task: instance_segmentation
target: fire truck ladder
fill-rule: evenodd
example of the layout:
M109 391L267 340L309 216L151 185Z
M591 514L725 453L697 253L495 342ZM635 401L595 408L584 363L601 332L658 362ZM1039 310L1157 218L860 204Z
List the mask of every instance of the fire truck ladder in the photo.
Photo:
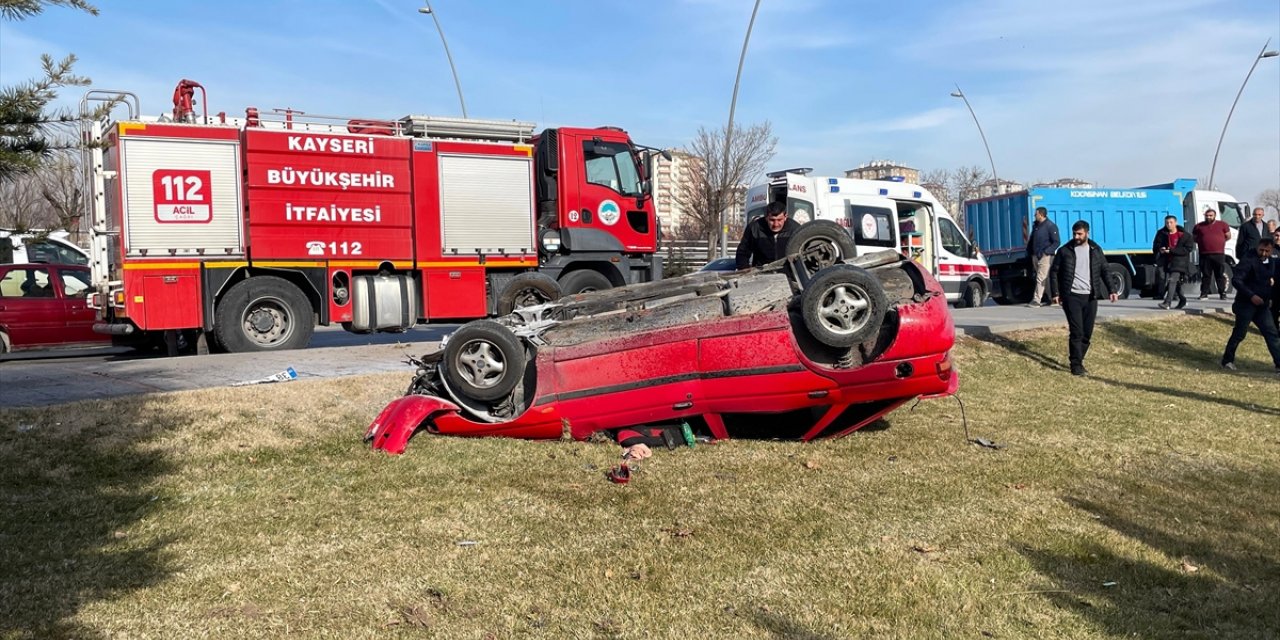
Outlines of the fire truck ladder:
M494 120L418 115L409 115L400 120L403 129L409 135L422 138L472 140L525 143L533 136L535 124L531 122L525 122L513 120Z
M104 171L103 140L108 125L107 118L112 108L123 103L128 109L128 121L136 121L140 114L139 100L135 93L113 90L89 90L82 98L79 109L82 131L85 190L92 196L86 200L90 222L92 281L97 292L102 294L101 303L109 307L113 302L108 298L110 287L122 285L122 282L109 282L108 237L117 233L109 230L105 200L107 180L113 180L118 176L116 171ZM95 296L89 296L89 304L93 307Z

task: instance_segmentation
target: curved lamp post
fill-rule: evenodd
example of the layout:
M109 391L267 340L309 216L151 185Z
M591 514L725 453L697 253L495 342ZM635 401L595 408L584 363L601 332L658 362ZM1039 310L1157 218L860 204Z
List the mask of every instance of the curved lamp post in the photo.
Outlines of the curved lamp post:
M1270 41L1270 37L1268 39L1254 60L1234 100L1225 122L1216 148L1210 175L1209 180L1208 189L1214 189L1214 178L1216 170L1216 165L1222 144L1230 119L1247 83L1259 61L1265 58L1275 57L1280 55L1280 51L1273 50L1267 51Z
M735 112L740 80L751 32L757 15L761 0L755 0L753 10L745 36L740 56L730 107L723 152L722 179L725 183L722 189L722 194L720 198L720 206L719 219L721 231L720 250L721 255L725 255L727 248L727 229L725 215L728 196L732 191L732 185L727 184L728 173Z
M966 96L957 84L956 91L949 94L953 97L961 98L970 112L973 118L979 132L991 165L993 176L995 195L1000 195L1000 184L991 151L982 128L973 109L968 101Z
M418 9L419 13L426 14L430 14L439 33L454 80L462 112L463 118L467 118L467 112L460 83L458 77L446 39L436 13L433 10L430 4L430 0L425 0L426 6Z

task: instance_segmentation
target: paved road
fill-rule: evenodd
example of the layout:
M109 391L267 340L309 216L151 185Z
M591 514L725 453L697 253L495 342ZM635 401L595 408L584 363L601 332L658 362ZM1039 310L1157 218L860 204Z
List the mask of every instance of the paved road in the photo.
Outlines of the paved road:
M79 400L143 393L224 386L271 375L292 366L300 379L334 377L394 371L412 372L412 367L405 362L405 354L420 355L436 348L441 337L454 329L457 324L416 328L403 334L353 335L334 328L319 328L309 349L265 354L221 354L172 358L134 356L123 350L107 349L11 354L0 358L0 407L42 406ZM987 306L982 308L953 310L958 334L987 335L1045 327L1065 327L1065 318L1059 307L1048 307L1036 309L1023 306ZM1229 311L1229 302L1214 300L1202 302L1193 300L1184 311L1160 311L1153 300L1133 299L1099 304L1099 321L1161 317L1173 314Z

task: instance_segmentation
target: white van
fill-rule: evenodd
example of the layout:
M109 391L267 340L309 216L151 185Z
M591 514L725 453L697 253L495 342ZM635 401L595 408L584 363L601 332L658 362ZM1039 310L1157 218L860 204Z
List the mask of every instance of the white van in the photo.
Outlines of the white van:
M747 220L763 215L767 203L785 200L789 216L801 223L816 219L832 220L849 230L860 254L888 249L900 251L926 267L942 286L948 300L962 307L977 307L984 303L990 290L990 272L984 257L961 230L945 207L924 187L896 179L874 180L809 176L809 169L791 169L767 174L767 182L751 187L746 194Z
M89 257L87 252L70 241L70 234L66 231L55 231L46 233L37 231L20 233L10 230L0 229L0 264L49 263L80 265L89 265Z

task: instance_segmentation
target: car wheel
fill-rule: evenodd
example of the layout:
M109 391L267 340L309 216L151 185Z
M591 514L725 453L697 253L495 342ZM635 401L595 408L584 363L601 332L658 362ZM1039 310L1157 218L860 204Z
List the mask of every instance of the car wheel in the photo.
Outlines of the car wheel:
M1131 294L1132 282L1131 277L1127 270L1122 265L1114 264L1108 264L1106 268L1106 277L1110 278L1112 286L1118 293L1119 298L1124 299L1128 299Z
M837 265L824 269L816 274L804 291L801 298L802 316L806 327L816 340L833 347L846 348L866 341L877 335L883 322L887 303L883 289L878 280L866 270L850 265Z
M604 274L588 269L581 269L569 273L561 277L559 284L560 288L565 296L611 289L614 285Z
M800 254L802 263L807 272L811 276L828 267L838 264L842 261L854 257L857 248L849 235L842 227L829 220L817 220L805 224L792 236L787 245L787 254Z
M314 330L313 310L305 295L292 283L274 276L254 276L233 285L218 304L215 313L215 331L217 341L232 353L297 349L307 346Z
M498 400L511 392L523 377L526 360L524 349L519 340L507 327L491 320L481 320L468 323L449 336L445 349L443 371L449 385L455 392L475 400L486 401Z
M968 281L961 295L959 307L964 308L976 308L980 307L984 304L986 296L984 286L979 281Z
M507 315L517 308L541 304L559 299L561 295L561 287L556 281L544 274L533 272L519 273L507 283L499 293L496 304L497 315Z

